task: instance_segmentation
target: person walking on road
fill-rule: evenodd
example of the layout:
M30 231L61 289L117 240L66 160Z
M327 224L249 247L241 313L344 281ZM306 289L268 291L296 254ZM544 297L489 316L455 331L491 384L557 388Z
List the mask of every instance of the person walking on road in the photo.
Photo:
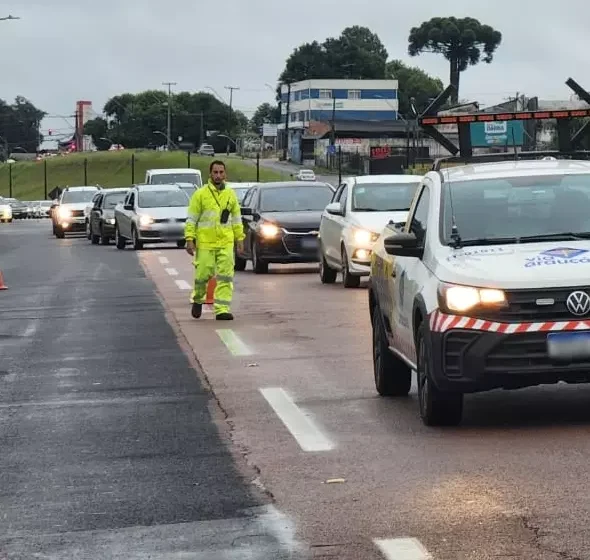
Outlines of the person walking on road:
M186 250L189 255L194 256L195 274L193 291L191 295L192 316L197 319L201 317L203 304L206 298L207 285L211 278L215 277L217 282L214 294L214 310L217 320L234 320L230 310L233 296L234 262L234 245L237 244L240 253L243 249L244 232L239 202L233 189L226 187L226 168L222 161L217 160L212 162L209 169L210 175L208 183L193 193L189 204L187 221L185 228Z

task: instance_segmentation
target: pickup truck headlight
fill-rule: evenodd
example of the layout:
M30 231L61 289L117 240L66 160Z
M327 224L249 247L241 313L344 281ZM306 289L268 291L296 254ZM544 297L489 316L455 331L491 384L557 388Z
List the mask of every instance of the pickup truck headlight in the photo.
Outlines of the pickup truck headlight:
M140 226L147 226L151 225L154 221L154 220L151 216L145 215L140 215L139 220Z
M279 235L280 229L275 224L269 223L264 223L259 226L259 231L262 237L267 238L273 238Z
M72 216L72 212L69 208L65 207L59 207L58 212L58 216L62 219L66 219L71 217Z
M467 286L451 285L446 284L442 286L439 292L439 302L442 309L452 312L456 312L463 313L480 306L487 307L504 307L507 303L506 297L503 290L487 288L480 288Z

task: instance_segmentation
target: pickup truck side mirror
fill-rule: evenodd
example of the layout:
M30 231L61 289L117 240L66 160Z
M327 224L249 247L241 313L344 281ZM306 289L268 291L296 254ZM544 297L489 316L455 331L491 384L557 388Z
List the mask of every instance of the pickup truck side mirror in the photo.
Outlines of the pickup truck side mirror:
M384 247L387 254L394 256L422 258L424 250L415 234L400 232L384 239Z
M134 210L134 206L129 204L126 204L123 206L124 210L132 211Z

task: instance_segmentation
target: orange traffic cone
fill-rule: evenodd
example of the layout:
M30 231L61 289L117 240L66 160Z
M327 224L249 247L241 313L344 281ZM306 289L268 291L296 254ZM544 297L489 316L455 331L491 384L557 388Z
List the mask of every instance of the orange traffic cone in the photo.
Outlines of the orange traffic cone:
M1 270L0 273L0 290L7 290L8 288L5 284L3 276Z
M208 283L205 304L212 305L214 302L214 293L216 286L216 280L215 278L211 278Z

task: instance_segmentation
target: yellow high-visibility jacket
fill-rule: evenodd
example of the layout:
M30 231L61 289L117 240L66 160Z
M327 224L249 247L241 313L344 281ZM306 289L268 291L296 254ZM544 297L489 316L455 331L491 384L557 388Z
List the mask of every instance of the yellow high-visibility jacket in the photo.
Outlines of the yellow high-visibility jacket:
M222 248L232 245L237 241L241 241L245 238L239 202L234 190L228 187L218 191L213 183L210 181L201 188L194 192L189 203L187 220L185 227L185 239L195 241L199 247L208 248ZM221 224L220 218L222 213L226 208L230 214L227 224Z

